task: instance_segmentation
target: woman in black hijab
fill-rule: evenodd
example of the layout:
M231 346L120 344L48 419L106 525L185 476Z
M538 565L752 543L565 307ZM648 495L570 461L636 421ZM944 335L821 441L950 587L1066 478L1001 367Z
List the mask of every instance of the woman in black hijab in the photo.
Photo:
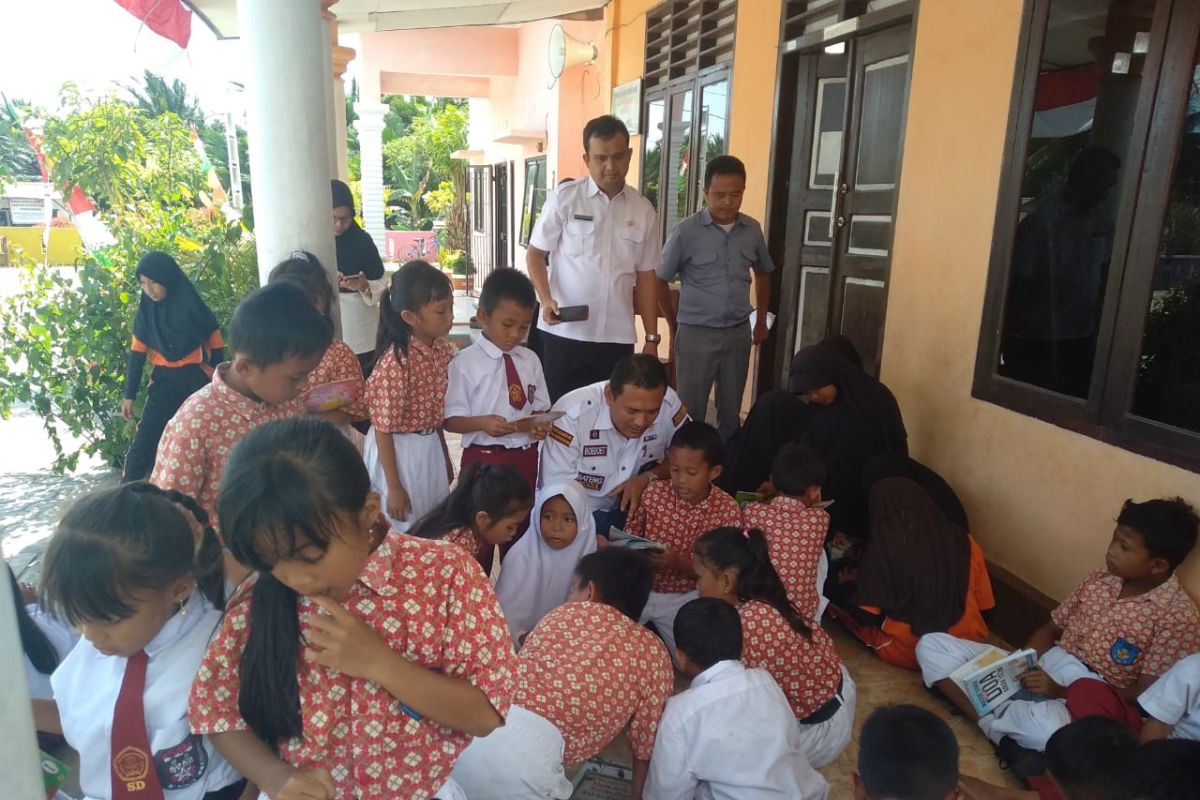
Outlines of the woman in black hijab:
M223 360L224 347L216 318L173 258L163 252L149 252L139 261L136 270L142 294L134 321L121 412L126 421L132 419L145 362L148 358L154 368L141 418L125 460L123 480L132 481L147 478L153 469L158 444L166 424L190 395L210 381L214 366Z
M926 633L947 632L960 638L983 641L989 631L981 613L995 606L983 552L965 529L951 521L935 501L916 481L903 477L885 477L870 488L869 509L871 533L853 583L844 583L835 591L829 592L833 614L884 660L897 666L918 669L915 650L918 639Z
M339 304L342 328L342 338L357 355L365 376L369 376L373 364L379 317L378 302L386 283L384 265L374 241L356 222L353 196L346 183L334 179L331 183L332 193L332 213L339 281Z
M729 460L718 484L728 491L753 489L769 479L769 466L778 450L789 441L799 441L815 449L827 464L828 476L822 496L835 501L830 508L832 533L841 532L860 539L867 536L866 499L862 484L863 469L874 456L887 452L907 453L907 437L898 406L893 395L883 384L866 374L859 365L857 352L845 337L838 336L798 351L791 365L788 392L777 390L766 394L756 403L743 426L728 443Z

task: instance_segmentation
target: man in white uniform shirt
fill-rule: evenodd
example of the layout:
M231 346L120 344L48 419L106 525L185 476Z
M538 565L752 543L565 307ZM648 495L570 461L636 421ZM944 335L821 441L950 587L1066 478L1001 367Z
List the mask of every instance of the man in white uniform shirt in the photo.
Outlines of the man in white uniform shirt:
M552 408L566 414L555 422L541 449L538 488L575 480L585 489L590 509L596 519L598 536L607 536L610 526L624 527L626 516L634 514L643 492L652 480L669 478L669 466L665 457L674 432L689 419L687 409L668 385L665 368L656 357L638 353L619 360L610 378L567 393Z
M607 115L589 121L582 132L588 177L565 183L549 195L532 232L527 253L527 270L536 289L542 312L539 326L544 370L553 401L570 391L607 378L618 360L632 353L636 337L634 322L635 301L647 334L643 353L657 355L659 341L655 270L663 260L655 210L649 201L625 183L631 156L628 130L622 121ZM560 319L560 309L572 308L586 306L586 319ZM553 270L549 270L547 257L552 254Z

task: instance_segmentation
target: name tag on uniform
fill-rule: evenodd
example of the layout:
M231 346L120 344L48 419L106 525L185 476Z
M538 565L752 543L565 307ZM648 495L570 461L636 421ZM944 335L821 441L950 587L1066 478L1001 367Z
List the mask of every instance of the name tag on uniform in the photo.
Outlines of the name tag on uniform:
M608 452L607 445L588 445L583 447L582 455L586 458L601 457L606 457Z
M586 489L592 491L600 491L603 487L605 480L605 476L583 473L577 475L576 481L582 485Z
M574 214L572 218L575 220L584 221L594 221L594 217L592 215L578 214Z

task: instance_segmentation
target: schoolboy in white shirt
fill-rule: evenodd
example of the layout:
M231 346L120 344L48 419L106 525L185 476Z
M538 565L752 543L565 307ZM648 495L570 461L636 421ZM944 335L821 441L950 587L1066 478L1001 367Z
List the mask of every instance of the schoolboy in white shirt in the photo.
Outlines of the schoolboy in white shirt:
M676 655L684 674L692 679L691 687L668 701L661 720L651 760L644 800L691 800L696 797L717 800L825 800L829 784L810 765L801 749L797 724L783 691L765 669L747 669L740 661L742 646L741 620L737 610L722 599L702 597L682 606L673 623Z

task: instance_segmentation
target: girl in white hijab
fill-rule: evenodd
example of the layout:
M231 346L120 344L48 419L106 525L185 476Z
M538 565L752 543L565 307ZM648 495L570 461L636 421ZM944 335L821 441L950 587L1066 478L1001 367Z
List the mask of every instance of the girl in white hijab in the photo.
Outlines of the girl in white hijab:
M504 559L496 591L515 644L550 611L565 602L577 563L586 555L596 550L595 521L588 508L587 495L579 484L572 481L547 487L538 492L531 519L530 530L518 540Z

